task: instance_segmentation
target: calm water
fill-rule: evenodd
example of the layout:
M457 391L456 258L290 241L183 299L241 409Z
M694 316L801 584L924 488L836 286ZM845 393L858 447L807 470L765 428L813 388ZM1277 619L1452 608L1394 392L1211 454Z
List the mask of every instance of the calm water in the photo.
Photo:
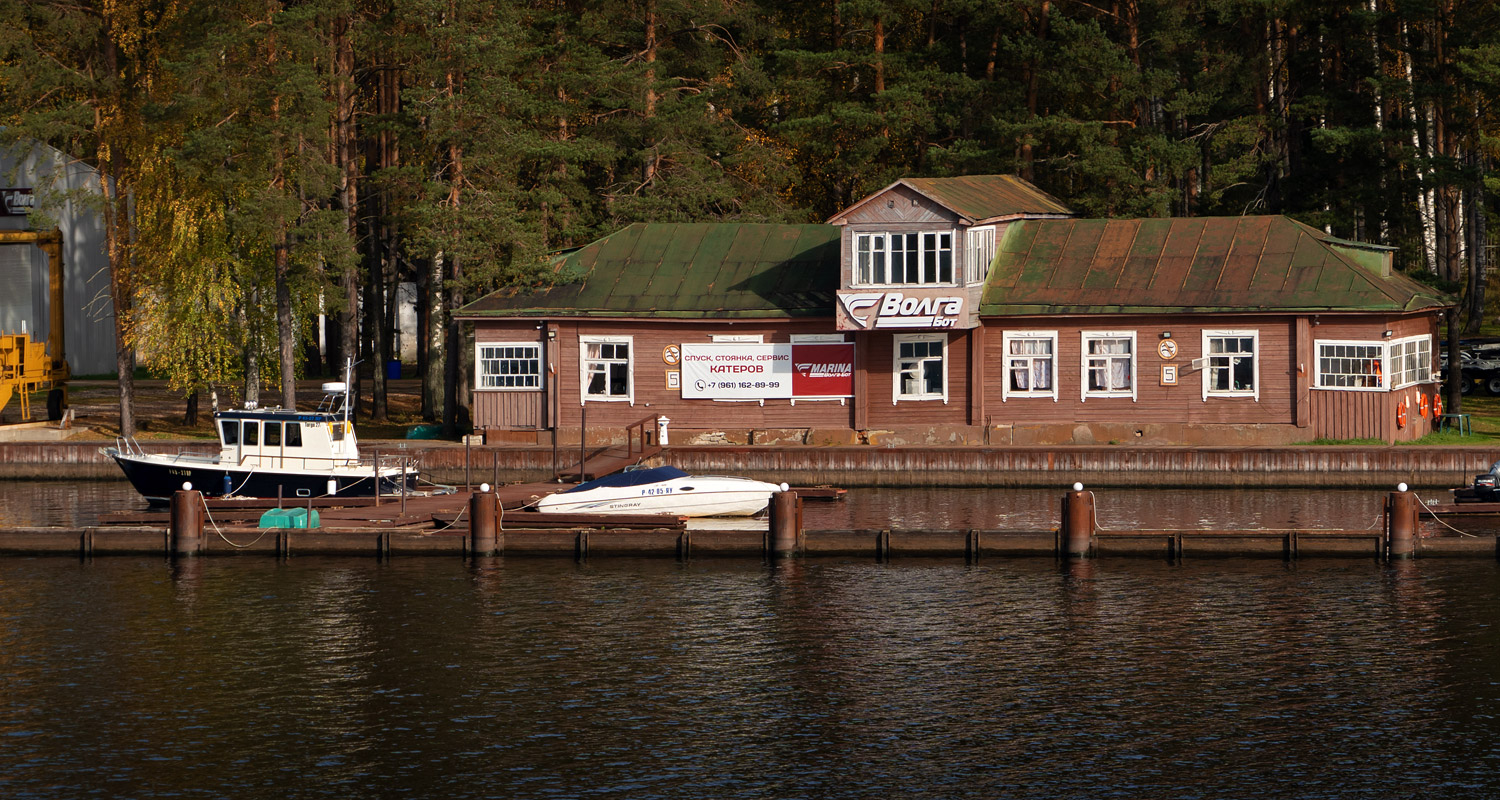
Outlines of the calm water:
M1130 559L1059 566L1045 559L987 563L725 562L502 560L472 565L448 559L278 561L249 557L199 559L176 567L157 559L0 559L0 796L11 798L133 797L752 798L1492 798L1500 795L1500 570L1489 561L1412 563L1231 561L1173 566Z

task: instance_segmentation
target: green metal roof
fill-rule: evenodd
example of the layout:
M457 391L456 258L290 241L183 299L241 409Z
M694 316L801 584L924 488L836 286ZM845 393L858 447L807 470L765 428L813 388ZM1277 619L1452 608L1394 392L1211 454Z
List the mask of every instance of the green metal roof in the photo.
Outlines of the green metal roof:
M1009 227L984 289L979 314L987 316L1051 313L1158 313L1276 311L1409 311L1450 306L1455 300L1398 273L1382 275L1386 247L1344 242L1283 216L1162 219L1058 219L1018 221Z
M986 175L946 178L908 178L900 181L973 221L1025 214L1056 214L1071 215L1071 211L1060 201L1019 177L1008 175Z
M462 308L457 315L468 318L554 316L696 318L731 318L831 316L839 278L840 230L834 226L718 223L635 224L578 249L561 254L554 259L554 270L584 275L580 281L537 292L491 294Z
M828 222L836 224L860 207L875 200L897 186L905 186L927 197L964 218L970 225L986 221L1032 215L1072 215L1071 211L1060 201L1020 178L1009 175L980 175L942 178L903 178L862 199L833 217Z

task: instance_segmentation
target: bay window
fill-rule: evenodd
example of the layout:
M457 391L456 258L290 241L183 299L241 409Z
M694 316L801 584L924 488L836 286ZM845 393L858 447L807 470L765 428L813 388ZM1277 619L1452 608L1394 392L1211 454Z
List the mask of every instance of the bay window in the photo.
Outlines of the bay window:
M855 235L855 281L857 285L880 286L955 285L953 233L949 231L916 233L861 233Z

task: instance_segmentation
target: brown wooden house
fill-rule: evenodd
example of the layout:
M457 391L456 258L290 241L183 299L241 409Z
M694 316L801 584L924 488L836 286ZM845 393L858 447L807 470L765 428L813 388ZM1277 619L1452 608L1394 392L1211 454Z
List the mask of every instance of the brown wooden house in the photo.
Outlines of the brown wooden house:
M1275 444L1320 439L1414 440L1435 426L1437 321L1451 300L1393 271L1390 248L1343 241L1284 217L1094 220L1074 219L1059 202L1011 176L899 180L821 225L637 224L557 257L557 269L582 278L536 294L491 294L462 310L475 329L474 421L489 441L576 442L585 423L591 440L616 439L627 425L657 415L670 419L670 442L853 444L1069 444L1074 443Z

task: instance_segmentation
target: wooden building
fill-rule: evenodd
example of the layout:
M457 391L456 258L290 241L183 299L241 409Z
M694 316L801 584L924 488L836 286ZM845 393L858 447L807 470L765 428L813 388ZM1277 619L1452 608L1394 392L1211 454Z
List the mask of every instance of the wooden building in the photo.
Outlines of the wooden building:
M618 439L627 425L658 416L668 418L671 443L817 444L1280 444L1317 439L1415 440L1436 425L1438 322L1451 300L1393 270L1390 248L1339 240L1285 217L1095 220L1074 218L1057 200L1010 176L899 180L820 225L712 224L636 224L556 258L556 269L576 278L540 293L489 295L461 310L475 331L474 421L489 441L538 442Z

